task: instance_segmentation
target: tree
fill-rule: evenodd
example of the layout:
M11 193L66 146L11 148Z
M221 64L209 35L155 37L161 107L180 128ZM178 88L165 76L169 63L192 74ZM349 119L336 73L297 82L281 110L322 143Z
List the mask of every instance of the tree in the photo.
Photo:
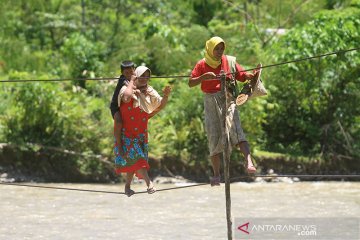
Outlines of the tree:
M292 151L313 154L324 154L328 156L346 156L352 158L358 157L360 148L360 128L358 123L360 116L360 107L352 103L360 101L360 58L358 52L349 52L326 58L298 63L280 67L273 71L271 76L272 84L269 88L270 92L269 105L267 123L264 127L268 137L268 146L284 151ZM339 50L351 49L360 45L360 8L350 7L340 10L325 11L318 14L315 19L304 26L295 28L279 40L277 44L271 48L271 54L274 54L274 61L279 62L306 57Z
M101 49L99 45L93 43L87 39L82 35L75 33L65 40L62 50L64 57L68 60L70 68L70 73L72 78L84 78L90 76L94 76L94 73L101 74L102 66L103 64L100 59L101 53ZM78 85L82 87L82 88L86 88L85 81L78 81Z

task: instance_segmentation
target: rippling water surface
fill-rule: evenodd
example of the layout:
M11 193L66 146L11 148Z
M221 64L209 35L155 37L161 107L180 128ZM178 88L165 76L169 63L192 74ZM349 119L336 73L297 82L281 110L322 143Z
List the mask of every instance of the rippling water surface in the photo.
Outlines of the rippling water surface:
M167 239L175 240L182 239L227 239L224 186L218 187L202 186L169 191L158 192L152 195L144 194L135 195L129 198L123 195L81 192L0 185L0 239L73 239L122 239ZM360 217L360 182L299 182L297 183L236 183L231 185L232 213L232 218L269 217L356 217ZM123 191L123 185L69 184L42 184L48 186L53 186L111 191ZM134 190L143 191L145 187L141 184L136 184ZM175 185L157 185L157 188L167 188Z

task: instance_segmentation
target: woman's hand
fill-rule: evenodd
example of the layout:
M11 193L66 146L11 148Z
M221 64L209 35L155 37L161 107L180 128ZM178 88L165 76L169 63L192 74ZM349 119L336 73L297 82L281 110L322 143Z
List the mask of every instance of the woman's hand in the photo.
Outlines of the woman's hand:
M137 88L136 87L136 81L137 79L135 75L132 75L129 82L128 83L123 96L122 99L122 101L126 103L129 102L132 96Z
M254 78L255 74L253 73L246 73L245 76L246 80L252 80Z
M205 73L201 76L202 80L212 80L217 78L216 74L212 72L209 72Z
M140 89L133 89L133 94L138 95L142 92L141 91Z
M170 94L172 90L171 86L167 86L163 89L163 93L164 97L168 97Z
M137 81L137 77L134 75L132 75L130 79L127 83L125 83L127 87L129 87L134 90L137 89L136 85Z
M198 85L201 84L202 81L207 80L213 80L217 79L217 77L215 73L211 72L208 72L198 77L193 78L191 77L190 76L189 81L188 83L189 87L193 87Z
M252 80L253 79L259 74L260 68L255 68L257 69L253 70L253 73L246 73L246 80Z

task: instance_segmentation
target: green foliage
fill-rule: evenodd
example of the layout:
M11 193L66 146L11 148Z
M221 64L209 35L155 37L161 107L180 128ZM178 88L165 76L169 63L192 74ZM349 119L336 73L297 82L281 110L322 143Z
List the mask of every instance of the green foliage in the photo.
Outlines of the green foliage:
M193 2L193 6L196 13L194 16L195 23L205 26L207 26L208 22L213 18L217 11L221 10L222 8L222 3L216 0L194 0Z
M359 92L360 88L359 67L360 59L357 52L349 52L330 57L293 64L286 67L279 67L272 75L272 84L269 88L271 93L268 103L275 107L268 114L267 123L265 127L268 138L269 146L275 147L284 151L292 150L296 152L334 154L342 154L353 157L359 156L360 144L359 134L360 129L356 122L360 115L360 108L354 103L360 100ZM359 46L360 40L360 9L349 8L338 12L330 11L322 12L311 22L304 27L295 28L280 40L271 50L275 55L275 61L278 62L311 56L333 51L353 48Z
M235 56L242 67L251 68L261 61L264 65L359 46L359 0L277 1L270 0L254 1L247 0L235 1L191 0L183 1L149 0L139 1L121 0L117 1L105 0L100 1L56 0L43 1L35 0L2 0L0 11L0 72L1 79L14 79L85 78L98 76L111 77L120 75L119 62L128 59L134 61L137 65L144 64L150 67L154 75L187 75L203 54L205 41L216 34L226 40L226 54ZM354 157L359 156L360 130L359 108L355 103L359 100L359 59L357 51L321 59L263 70L264 85L269 89L269 97L256 99L239 108L243 128L253 149L267 148L267 150L300 153L338 155ZM112 157L112 121L108 107L115 85L111 83L94 81L80 81L59 83L7 83L0 86L0 141L19 143L34 143L105 155ZM149 122L150 138L150 153L159 158L168 157L179 158L188 164L207 163L208 155L207 142L203 122L203 97L199 87L189 89L186 79L172 79L174 89L167 107ZM159 92L169 81L152 78L151 83ZM283 37L266 30L286 27L287 34ZM88 162L86 168L97 171L95 162Z
M64 56L68 61L70 67L69 71L72 77L78 78L90 76L93 77L95 72L101 75L102 66L103 64L100 60L101 51L100 46L95 44L88 40L82 35L75 33L65 40L63 47L61 49ZM79 85L85 88L85 81L80 81Z
M64 90L64 86L51 83L42 82L40 83L15 83L4 88L2 94L6 100L7 106L0 120L3 127L3 134L5 142L10 142L18 144L31 143L64 148L80 152L86 152L99 153L103 152L103 147L111 143L109 140L104 142L104 139L109 138L109 132L111 128L108 123L103 127L104 120L103 117L107 113L106 104L103 100L87 96L86 91L74 86L68 90ZM14 79L25 77L27 74L15 72L9 76Z
M150 120L149 125L150 125L150 132L153 136L151 140L154 139L154 144L157 148L158 155L162 155L175 156L187 162L200 161L207 161L207 157L208 153L206 136L204 131L203 120L203 97L201 91L195 88L189 89L186 81L178 80L174 86L174 91L172 92L170 101L167 106L158 117ZM152 129L158 129L154 135L155 130L151 130Z

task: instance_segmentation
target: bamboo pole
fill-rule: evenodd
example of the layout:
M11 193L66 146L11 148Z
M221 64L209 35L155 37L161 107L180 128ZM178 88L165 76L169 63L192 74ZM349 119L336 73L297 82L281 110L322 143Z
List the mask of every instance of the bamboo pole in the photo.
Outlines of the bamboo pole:
M221 70L221 89L223 93L225 98L225 102L222 107L223 129L223 143L224 145L223 158L225 185L226 206L227 226L227 230L228 240L232 240L232 225L231 206L230 183L229 169L230 161L229 137L229 130L226 123L226 118L228 107L227 93L226 84L226 77L223 70L222 72Z

